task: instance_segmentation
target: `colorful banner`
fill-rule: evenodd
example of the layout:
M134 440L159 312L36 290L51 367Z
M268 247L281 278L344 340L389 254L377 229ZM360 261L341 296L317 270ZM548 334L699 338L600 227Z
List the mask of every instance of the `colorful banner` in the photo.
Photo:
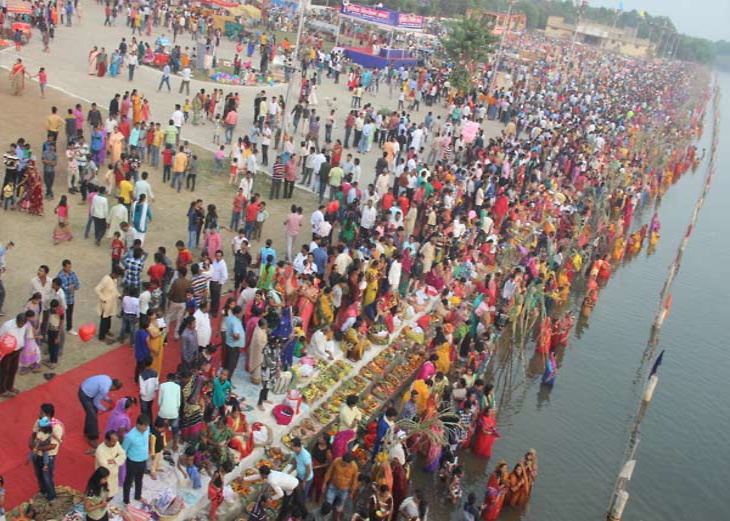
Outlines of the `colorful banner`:
M394 27L406 29L422 29L424 24L424 20L422 16L395 11L385 8L380 8L350 3L346 4L342 3L341 8L342 14L369 22L377 23Z

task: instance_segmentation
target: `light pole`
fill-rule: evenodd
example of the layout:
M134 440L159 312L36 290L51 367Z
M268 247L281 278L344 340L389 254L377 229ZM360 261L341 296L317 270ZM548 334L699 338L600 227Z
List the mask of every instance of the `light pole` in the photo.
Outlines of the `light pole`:
M579 26L582 20L583 14L585 9L588 5L588 0L582 0L578 11L578 15L572 40L570 50L570 60L572 64L574 56L574 50L577 40Z
M495 60L494 72L491 79L490 83L489 92L493 90L502 56L504 44L506 37L506 35L509 30L511 26L511 15L513 6L516 0L508 0L507 21L506 26L503 30L500 38L500 42Z
M283 130L284 135L288 135L289 117L290 109L289 105L295 72L300 69L296 65L299 59L300 45L304 24L307 9L309 0L300 0L300 14L296 40L293 52L293 65L295 65L290 72L284 101Z

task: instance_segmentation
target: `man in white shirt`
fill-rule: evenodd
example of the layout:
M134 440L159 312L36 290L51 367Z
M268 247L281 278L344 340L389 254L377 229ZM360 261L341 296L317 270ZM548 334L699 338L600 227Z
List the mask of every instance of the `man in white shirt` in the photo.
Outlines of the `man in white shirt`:
M129 52L126 56L125 60L128 70L128 78L130 82L133 81L134 74L137 64L138 66L138 61L137 57L136 52Z
M172 450L177 451L180 430L179 423L179 414L181 403L181 390L180 386L175 380L175 375L171 373L167 375L167 381L159 386L158 397L158 403L159 407L158 416L166 420L173 434L173 443Z
M326 338L330 330L329 326L322 327L324 328L319 329L312 335L307 353L319 359L326 360L334 360L334 348L333 343Z
M360 225L363 233L365 237L369 237L370 230L374 227L377 216L377 212L373 205L372 201L368 200L365 206L362 211Z
M317 233L318 228L320 223L324 221L324 212L325 206L321 204L318 209L313 212L310 219L310 223L312 227L312 234L313 240Z
M243 194L246 198L246 200L250 200L251 196L253 183L252 174L253 171L248 171L244 177L241 180L238 188L242 190Z
M107 199L105 196L105 187L102 186L92 200L90 210L94 225L94 231L95 243L98 247L107 229L107 222L109 215L109 208Z
M292 263L293 268L298 275L304 272L304 262L307 258L309 254L309 245L303 245L301 249L297 254L294 259Z
M38 270L37 275L30 280L31 292L30 290L31 295L36 292L42 294L42 303L43 315L41 325L41 331L44 335L48 320L48 311L50 308L50 303L54 296L55 292L52 286L52 280L48 275L50 270L48 266L44 265L41 265Z
M299 481L295 476L281 472L272 470L267 465L262 465L259 469L259 473L244 478L245 481L257 481L263 478L269 486L273 489L274 494L269 500L276 501L284 497L280 512L285 514L282 518L281 514L279 519L287 519L286 513L290 511L293 502L300 501L295 492L299 485Z
M179 93L182 93L184 87L186 90L186 95L189 96L190 94L190 82L192 75L192 71L190 67L186 66L181 72L182 79L180 84Z
M135 183L133 190L134 199L139 199L140 194L145 194L148 201L150 202L154 202L154 194L152 190L151 186L148 180L149 173L145 171L141 173L141 179Z
M310 188L315 192L318 188L319 184L319 180L320 170L322 165L327 159L322 149L315 154L313 161L313 174L312 184Z
M215 257L211 265L212 273L210 284L210 294L211 296L210 311L212 317L216 316L218 311L221 298L221 289L228 279L228 272L226 262L223 257L223 251L218 249L215 253Z
M205 348L210 345L212 334L212 330L210 317L208 313L210 304L206 301L202 301L200 305L193 315L196 321L196 332L199 348Z
M353 262L352 258L349 253L345 251L344 245L340 244L337 248L338 253L334 261L334 271L343 277L345 276L349 267Z
M397 292L399 287L402 271L402 264L400 260L400 253L394 253L390 268L388 274L388 280L391 292Z
M181 132L182 127L184 123L184 114L182 110L180 104L176 104L175 109L170 118L178 131L176 138L176 145L179 143Z
M14 351L2 357L0 361L0 396L7 398L12 397L21 392L14 385L19 366L20 354L24 346L28 328L28 323L25 313L20 313L16 317L6 321L0 328L0 337L7 335L11 335L16 341L16 346Z

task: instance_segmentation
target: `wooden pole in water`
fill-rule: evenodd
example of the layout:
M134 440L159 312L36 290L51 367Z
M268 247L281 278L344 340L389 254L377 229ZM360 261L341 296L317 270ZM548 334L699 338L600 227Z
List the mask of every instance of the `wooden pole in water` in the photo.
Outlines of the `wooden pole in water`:
M680 243L676 257L671 267L660 296L660 305L652 325L648 345L644 355L644 364L652 357L659 342L659 334L671 304L671 295L669 291L680 266L679 262L686 247L699 212L709 191L711 180L716 169L716 151L719 138L719 108L720 96L719 89L715 86L714 91L713 110L714 116L711 153L708 171L703 189L695 205L687 232ZM606 521L620 521L629 498L627 488L636 463L636 454L640 440L640 427L658 384L658 377L655 371L663 352L655 362L653 373L647 382L633 424L629 439L627 456L615 483L606 515Z

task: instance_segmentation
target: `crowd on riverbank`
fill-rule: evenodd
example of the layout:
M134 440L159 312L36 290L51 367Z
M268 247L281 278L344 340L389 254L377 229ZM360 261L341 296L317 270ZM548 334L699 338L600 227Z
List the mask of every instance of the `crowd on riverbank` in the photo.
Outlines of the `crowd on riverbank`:
M315 86L324 79L317 57L293 109L257 96L252 108L235 94L222 98L227 143L238 137L231 112L254 109L256 128L236 142L232 159L216 158L234 171L231 245L223 245L220 201L193 201L188 211L188 240L178 239L174 255L161 248L151 251L146 229L152 221L153 181L144 171L162 167L163 178L179 188L197 158L179 137L185 110L176 108L170 121L140 141L141 100L118 103L105 122L96 108L71 107L65 122L54 112L48 117L48 141L36 152L19 138L5 155L4 205L35 213L43 212L39 170L44 170L47 197L54 197L56 147L62 127L67 129L69 174L75 161L96 242L110 240L110 271L94 288L99 301L98 339L114 341L110 323L121 313L119 340L132 339L142 413L135 424L129 416L130 399L120 398L115 411L118 422L99 430L97 411L108 408L108 392L119 388L114 368L81 384L78 397L88 416L84 431L95 451L115 449L115 457L101 458L88 490L87 514L106 516L106 497L121 478L125 502L141 498L141 476L149 458L153 473L167 449L187 477L210 473L211 519L215 516L231 461L250 452L253 434L228 378L245 370L259 391L258 407L270 412L269 394L284 373L303 357L360 359L378 333L392 334L421 313L429 313L417 326L434 334L420 341L424 361L403 398L397 395L364 431L355 398L342 405L333 437L292 443L296 477L263 467L259 473L274 489L268 500L283 500L278 519L302 518L308 509L306 498L365 520L426 519L428 499L421 491L409 492L408 468L417 452L424 467L443 476L450 499L460 503L460 451L490 458L499 435L490 368L494 356L539 325L539 358L548 365L553 328L548 319L562 319L574 287L587 287L583 308L590 310L611 270L626 255L624 241L634 244L659 231L658 215L643 232L634 218L694 163L706 96L696 70L680 64L642 62L582 49L570 60L544 59L527 70L515 66L513 86L492 90L490 74L477 79L469 92L454 92L443 69L406 69L389 74L402 98L397 110L383 114L353 98L341 143L328 119L321 139ZM4 323L0 332L15 337L17 350L0 360L0 391L12 398L17 369L38 370L42 346L47 346L51 367L62 352L64 332L73 335L74 295L86 281L74 273L69 259L52 280L48 266L40 267L27 303L11 299L17 315ZM266 207L249 183L260 173L257 156L266 167L273 139L287 114L303 126L307 141L297 154L286 135L272 164L272 200L286 181L316 187L321 204L310 213L294 205L286 218L286 246L267 241ZM496 519L504 506L524 509L537 476L536 451L517 457L511 472L501 460L489 478L484 498L469 498L462 504L465 519ZM41 490L53 499L53 464L64 435L51 409L44 407L35 430L33 460ZM345 152L352 136L360 154L376 150L375 182L361 186L355 160ZM427 120L416 111L419 102L447 104L448 118ZM342 85L357 99L372 85L363 72ZM59 204L55 240L67 239L68 205ZM501 136L486 137L480 125L491 118L505 123ZM161 375L162 356L180 357L176 373ZM558 43L536 40L547 58L561 54ZM0 264L16 271L10 247L2 246ZM93 167L106 163L110 157L110 173L101 181ZM117 468L126 460L126 476Z

